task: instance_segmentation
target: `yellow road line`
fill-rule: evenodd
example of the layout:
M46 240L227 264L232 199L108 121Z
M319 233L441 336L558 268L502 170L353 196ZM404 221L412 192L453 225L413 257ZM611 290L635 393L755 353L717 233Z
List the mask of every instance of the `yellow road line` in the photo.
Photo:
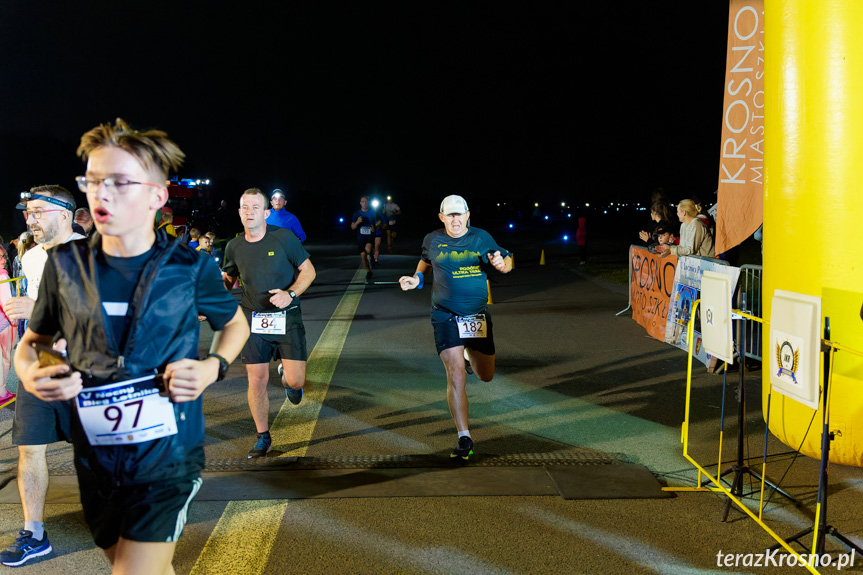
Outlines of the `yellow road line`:
M321 335L308 360L303 403L295 409L286 400L270 427L275 449L285 449L283 456L303 456L306 452L319 414L364 289L365 270L361 268L356 273ZM218 571L235 575L256 575L264 573L277 532L288 504L284 501L261 500L229 502L191 571L191 575L208 575Z
M248 575L264 573L281 521L288 504L286 501L258 500L254 501L235 501L229 502L191 571L191 575L211 575L215 573L230 573L234 575Z
M322 406L360 300L364 291L365 270L361 267L355 274L348 288L327 324L308 359L303 401L300 406L294 407L286 399L270 427L274 449L283 451L282 456L300 457L306 454Z

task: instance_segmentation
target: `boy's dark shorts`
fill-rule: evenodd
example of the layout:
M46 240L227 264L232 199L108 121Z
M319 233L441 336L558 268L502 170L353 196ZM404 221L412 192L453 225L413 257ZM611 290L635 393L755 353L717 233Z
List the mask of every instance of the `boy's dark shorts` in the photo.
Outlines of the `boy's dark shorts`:
M433 306L431 312L431 322L433 327L435 342L438 354L446 349L463 346L487 355L495 355L495 349L493 334L493 328L491 316L487 310L479 312L485 314L487 322L487 338L460 338L455 314Z
M307 361L307 350L305 332L300 308L286 309L286 334L263 334L251 333L242 351L241 360L243 364L259 364L281 359L301 361ZM245 310L249 322L251 318L251 313Z
M186 477L139 485L99 488L100 482L93 477L82 476L79 469L79 488L85 518L97 546L103 549L111 548L121 538L138 542L175 542L181 534L187 519L189 505L201 486L202 480L198 472Z
M12 429L12 444L17 445L46 445L60 441L71 442L71 430L72 405L71 400L45 402L27 391L24 386L19 384Z

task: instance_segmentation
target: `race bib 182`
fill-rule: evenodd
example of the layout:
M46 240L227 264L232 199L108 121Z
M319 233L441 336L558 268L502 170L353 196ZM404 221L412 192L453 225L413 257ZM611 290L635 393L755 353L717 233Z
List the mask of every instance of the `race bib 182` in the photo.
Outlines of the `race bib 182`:
M487 338L487 323L485 314L477 314L472 316L458 317L456 319L459 331L460 338Z

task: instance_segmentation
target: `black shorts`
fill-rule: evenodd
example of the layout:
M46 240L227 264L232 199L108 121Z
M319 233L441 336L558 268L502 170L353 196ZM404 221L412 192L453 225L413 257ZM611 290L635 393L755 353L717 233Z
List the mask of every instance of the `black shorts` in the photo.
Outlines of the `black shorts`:
M283 359L301 361L307 361L307 350L305 332L301 312L299 308L288 309L286 316L286 334L263 334L251 333L242 351L241 360L244 364L255 364L268 363L272 360ZM248 322L251 318L251 312L245 310Z
M466 347L487 355L495 355L492 320L487 310L483 311L487 320L487 338L461 338L456 320L456 315L448 311L433 306L431 313L431 322L433 327L435 342L438 354L447 349L460 346Z
M46 445L60 441L71 442L71 435L70 426L72 414L72 401L55 401L47 402L40 399L27 391L24 386L19 384L12 429L12 444L17 445Z
M366 252L366 245L373 244L374 240L372 234L367 236L358 236L357 245L360 252Z
M201 487L202 481L199 473L180 478L146 484L126 486L98 486L102 483L94 476L79 469L79 487L84 516L97 546L103 549L111 548L121 538L138 542L176 542L182 533L187 518L189 505Z
M398 230L398 225L396 222L392 222L388 224L388 230L392 232L397 232Z

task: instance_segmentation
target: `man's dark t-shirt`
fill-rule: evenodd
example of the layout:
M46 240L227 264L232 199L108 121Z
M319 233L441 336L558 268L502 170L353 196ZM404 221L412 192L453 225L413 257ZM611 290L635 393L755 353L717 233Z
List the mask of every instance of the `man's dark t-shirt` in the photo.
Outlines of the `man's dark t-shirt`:
M310 256L292 231L267 224L265 236L257 242L248 242L242 234L230 241L226 246L223 271L232 277L239 277L243 287L241 305L245 310L262 313L271 312L277 309L269 300L272 296L268 290L275 289L287 290L295 280L298 273L297 268ZM300 302L297 298L290 306L299 306Z
M493 238L482 229L470 227L464 235L458 238L447 236L445 229L438 230L425 236L422 247L422 260L432 265L434 273L434 283L432 297L432 304L457 315L464 316L479 313L486 309L488 300L487 277L482 265L489 263L488 252L500 251L502 258L510 255L508 251L497 245Z
M352 216L351 222L356 222L357 218L362 218L362 223L357 227L358 239L369 238L374 235L375 223L378 219L378 216L375 210L370 209L366 211L358 210Z

